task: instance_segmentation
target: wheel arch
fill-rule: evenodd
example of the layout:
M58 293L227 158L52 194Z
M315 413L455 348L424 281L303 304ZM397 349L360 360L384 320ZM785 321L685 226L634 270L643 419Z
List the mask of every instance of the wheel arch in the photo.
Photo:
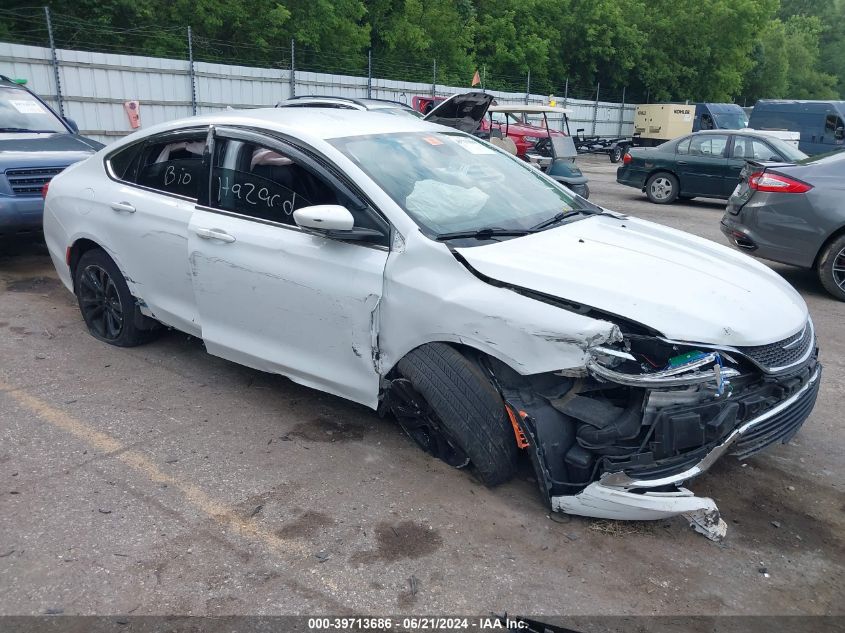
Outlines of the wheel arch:
M76 268L83 254L91 250L98 249L105 250L102 246L93 240L88 238L83 237L75 240L69 248L68 255L68 259L67 263L69 267L72 281L74 285L74 293L76 289L75 286Z
M420 342L390 361L390 366L382 373L387 378L397 375L399 362L413 351L425 346L438 343L448 345L456 349L469 359L475 356L494 358L506 365L515 372L522 374L519 363L513 358L478 341L468 340L463 337L446 335L430 338Z
M670 168L664 167L655 167L650 170L646 175L644 179L643 184L642 191L645 192L649 179L653 176L659 173L667 173L673 176L677 180L679 189L679 194L683 192L682 181L678 174Z
M127 273L125 268L116 253L92 236L85 234L74 238L68 250L67 261L74 293L76 292L75 284L76 268L82 256L87 252L97 249L103 250L111 259L120 271L127 283L131 293L134 297L138 298L136 284Z
M845 235L845 224L842 224L839 228L833 231L823 242L818 249L812 264L813 269L817 268L822 255L826 248L834 241Z

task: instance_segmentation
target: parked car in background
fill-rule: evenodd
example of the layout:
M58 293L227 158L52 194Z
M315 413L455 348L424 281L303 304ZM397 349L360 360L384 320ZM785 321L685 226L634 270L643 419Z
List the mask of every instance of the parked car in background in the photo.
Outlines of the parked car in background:
M411 107L423 115L428 114L435 106L446 99L448 97L434 96L426 96L419 95L412 97Z
M772 100L759 100L754 106L749 123L752 128L762 130L781 131L786 130L800 133L799 149L810 155L825 153L842 149L845 145L845 101Z
M617 182L644 191L651 202L658 204L668 204L679 198L686 199L705 197L727 199L739 182L741 172L748 160L797 161L807 158L806 154L786 142L752 130L736 130L730 131L714 130L694 133L668 142L653 148L632 148L623 158L623 163L617 170Z
M88 157L104 145L96 141L80 136L76 124L70 119L63 119L35 94L19 83L0 74L0 237L41 232L43 204L42 189L53 177L71 164Z
M838 152L793 163L772 163L749 161L742 172L740 183L730 198L721 226L723 232L735 247L757 257L816 270L822 284L829 293L840 300L845 301L845 179L845 153Z
M377 111L382 113L421 118L421 114L405 104L397 101L380 99L309 95L303 95L290 98L277 103L275 107L297 107L330 108L373 111Z
M224 112L166 123L126 137L54 181L47 194L44 227L48 250L62 283L75 294L86 326L95 339L118 346L139 345L165 325L202 338L209 353L390 413L421 447L452 466L473 468L482 481L493 486L513 476L521 450L531 458L542 497L552 510L604 518L647 520L682 514L711 538L721 538L726 528L712 499L696 496L681 484L707 470L723 454L744 458L792 437L811 413L822 378L812 323L802 297L770 268L722 245L592 205L525 162L470 135L409 117L338 109L270 108Z
M495 129L512 140L515 144L517 156L526 160L526 154L534 149L537 143L552 136L568 136L568 122L567 115L572 111L561 108L554 108L550 106L541 106L514 104L491 105L489 111L490 117L483 122L482 129ZM561 118L559 125L564 129L551 129L541 120L531 123L529 116L539 117L543 115L544 109L548 113Z

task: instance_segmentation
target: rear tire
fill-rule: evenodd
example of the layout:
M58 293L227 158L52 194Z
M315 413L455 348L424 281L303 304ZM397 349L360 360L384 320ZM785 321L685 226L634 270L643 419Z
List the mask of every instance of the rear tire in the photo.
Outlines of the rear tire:
M650 177L646 184L645 191L648 198L652 203L659 204L669 204L675 201L679 193L679 184L677 178L672 174L668 172L658 172Z
M81 313L90 334L99 340L119 347L132 347L148 342L157 335L157 329L142 329L137 326L149 318L142 315L135 299L130 292L124 276L111 258L102 249L93 249L85 252L78 261L74 273L74 287Z
M610 162L615 164L619 162L622 158L625 152L622 148L617 147L611 150L609 154Z
M444 343L431 343L413 350L398 363L399 372L408 380L424 399L436 416L438 421L469 459L478 476L485 485L494 486L509 480L515 471L518 455L513 429L507 417L504 404L497 390L479 368L456 349Z
M842 235L826 246L819 259L817 266L817 272L822 286L833 296L841 301L845 301L845 235Z

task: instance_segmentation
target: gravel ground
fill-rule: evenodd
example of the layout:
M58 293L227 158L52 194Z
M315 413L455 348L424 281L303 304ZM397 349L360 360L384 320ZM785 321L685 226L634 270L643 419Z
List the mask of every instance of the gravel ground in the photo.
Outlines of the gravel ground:
M0 483L0 614L192 614L415 613L646 614L843 614L845 509L843 421L845 406L845 341L841 335L845 306L826 296L812 273L773 264L807 299L817 328L826 372L815 412L793 442L741 463L728 457L690 485L696 493L714 496L729 526L728 538L719 546L690 531L682 519L645 523L621 523L547 515L527 466L514 481L493 490L423 454L390 422L359 406L207 355L200 341L173 332L146 346L124 350L101 344L86 334L73 298L59 283L43 245L6 243L0 247ZM604 156L578 159L590 179L594 202L723 243L718 226L724 203L699 200L668 206L651 206L640 192L615 184L615 168Z

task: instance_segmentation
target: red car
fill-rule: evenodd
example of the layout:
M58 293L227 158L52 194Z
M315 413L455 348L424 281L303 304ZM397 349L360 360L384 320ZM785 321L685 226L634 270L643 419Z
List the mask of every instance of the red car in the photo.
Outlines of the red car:
M507 135L514 143L517 149L517 155L521 158L525 159L526 152L531 151L539 140L554 136L567 136L568 122L564 115L563 125L567 131L562 131L550 129L547 131L543 124L535 125L529 122L523 110L525 106L507 104L509 105L491 105L488 111L489 117L484 120L481 127L481 131L489 131L491 124L491 118L493 128L500 130L503 135Z

